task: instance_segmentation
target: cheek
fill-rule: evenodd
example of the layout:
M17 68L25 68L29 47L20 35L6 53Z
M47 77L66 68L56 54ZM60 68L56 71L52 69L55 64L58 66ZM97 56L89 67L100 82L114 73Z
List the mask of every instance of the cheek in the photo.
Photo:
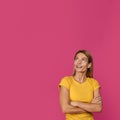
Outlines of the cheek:
M76 65L75 62L73 67L76 68Z
M88 64L83 64L83 67L88 68Z
M74 66L77 64L77 63L78 62L74 61Z

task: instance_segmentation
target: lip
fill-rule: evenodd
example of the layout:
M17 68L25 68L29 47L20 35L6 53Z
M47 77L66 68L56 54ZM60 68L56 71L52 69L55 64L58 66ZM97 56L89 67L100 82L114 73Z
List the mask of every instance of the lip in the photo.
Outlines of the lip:
M82 68L82 66L76 66L76 68Z

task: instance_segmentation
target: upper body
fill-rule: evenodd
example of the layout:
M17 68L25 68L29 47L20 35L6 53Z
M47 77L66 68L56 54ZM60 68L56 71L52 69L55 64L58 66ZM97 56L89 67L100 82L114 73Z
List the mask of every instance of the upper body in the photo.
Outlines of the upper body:
M93 116L92 113L95 112L100 112L102 109L102 102L100 92L100 86L98 82L92 77L92 73L93 63L88 52L83 50L84 51L79 51L75 54L74 61L74 72L72 76L67 76L63 78L62 79L59 85L60 91L60 103L62 110L66 115L66 120L80 120L78 119L85 120L93 120Z
M100 87L99 83L95 79L91 78L88 77L83 83L81 83L75 80L73 76L67 76L63 78L62 78L60 83L59 86L63 88L59 88L63 90L61 91L67 92L66 96L67 94L69 98L68 104L71 104L70 101L74 101L78 102L87 103L89 104L93 102L92 101L95 95L94 96L94 92L98 92ZM67 110L63 110L64 113L66 113L66 117L68 120L72 118L72 119L77 118L86 118L86 120L88 119L93 120L93 117L92 112L86 111L82 113L81 112L78 114L77 112L80 112L78 111L76 112L72 111L70 113L69 109L67 112ZM64 102L67 100L65 100L66 98L64 95ZM64 104L66 103L62 103ZM74 103L73 104L74 106Z

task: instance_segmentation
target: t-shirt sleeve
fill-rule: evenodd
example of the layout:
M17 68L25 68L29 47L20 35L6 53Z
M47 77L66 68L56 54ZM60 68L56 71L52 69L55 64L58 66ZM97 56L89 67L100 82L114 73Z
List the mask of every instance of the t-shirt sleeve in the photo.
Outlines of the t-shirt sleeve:
M67 77L63 77L65 78L62 78L59 84L59 87L63 86L69 90L70 89L70 85L69 80Z
M100 85L98 81L94 79L93 85L94 91L99 88L100 88Z

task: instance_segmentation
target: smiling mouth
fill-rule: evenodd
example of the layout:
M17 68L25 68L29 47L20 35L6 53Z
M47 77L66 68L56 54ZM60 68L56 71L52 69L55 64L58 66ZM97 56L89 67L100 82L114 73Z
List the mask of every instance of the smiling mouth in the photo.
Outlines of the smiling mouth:
M76 68L82 68L82 66L76 66Z

